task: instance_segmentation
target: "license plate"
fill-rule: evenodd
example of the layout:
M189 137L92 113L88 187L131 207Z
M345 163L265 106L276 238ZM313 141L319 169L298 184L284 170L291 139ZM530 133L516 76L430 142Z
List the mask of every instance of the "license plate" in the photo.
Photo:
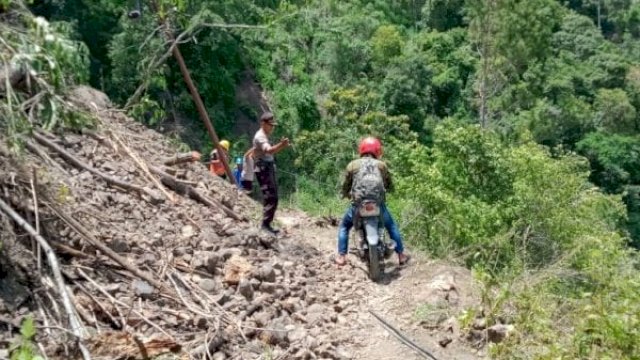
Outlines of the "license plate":
M359 212L360 216L365 217L379 216L380 214L380 207L375 203L363 203L360 207Z

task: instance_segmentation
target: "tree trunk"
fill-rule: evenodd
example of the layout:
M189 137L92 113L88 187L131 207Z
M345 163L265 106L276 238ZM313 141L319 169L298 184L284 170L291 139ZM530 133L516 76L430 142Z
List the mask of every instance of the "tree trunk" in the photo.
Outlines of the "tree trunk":
M196 151L191 151L193 152L182 153L172 157L168 158L163 161L163 164L167 166L177 165L178 164L199 161L201 157L201 154Z

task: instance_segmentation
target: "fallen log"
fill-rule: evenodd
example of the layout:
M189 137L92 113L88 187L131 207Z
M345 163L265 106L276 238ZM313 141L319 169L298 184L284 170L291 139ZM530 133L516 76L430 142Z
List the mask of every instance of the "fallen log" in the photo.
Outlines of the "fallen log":
M94 168L88 165L69 153L60 146L48 139L43 135L34 131L33 136L38 142L59 154L64 159L76 167L87 171L101 178L111 185L127 190L133 191L138 193L141 195L145 194L151 198L151 203L155 204L163 202L165 200L150 189L129 183L105 174Z
M181 153L169 158L163 160L163 164L167 166L171 166L184 163L199 161L201 158L201 154L196 151L191 151L193 152Z
M92 359L84 346L81 340L88 334L77 316L77 311L74 306L70 295L63 278L57 258L52 248L46 240L28 223L7 204L0 198L0 209L19 225L23 229L35 239L44 251L48 263L53 275L57 289L64 307L71 329L71 333L75 336L84 359Z
M176 192L187 196L207 206L221 209L225 214L234 219L240 221L248 221L245 217L241 216L223 204L211 198L201 194L191 186L177 179L158 168L153 166L149 166L149 170L160 177L161 182Z

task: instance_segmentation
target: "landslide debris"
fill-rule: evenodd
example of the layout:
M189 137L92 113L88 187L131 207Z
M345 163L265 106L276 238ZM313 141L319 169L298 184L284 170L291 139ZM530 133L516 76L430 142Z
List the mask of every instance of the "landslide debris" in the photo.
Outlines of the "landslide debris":
M116 359L201 359L253 359L264 355L274 359L347 358L340 344L348 339L329 334L341 334L336 329L347 326L338 316L348 305L321 288L314 277L320 269L330 269L331 265L313 248L305 245L291 233L277 238L258 230L254 220L259 217L261 206L223 180L209 174L204 164L195 161L168 166L162 164L180 154L172 140L135 122L116 109L111 108L105 95L93 89L83 87L76 89L71 99L98 118L98 128L92 132L52 134L37 130L28 142L26 152L17 156L0 146L0 199L8 204L41 234L56 251L67 289L58 289L52 279L51 269L30 235L19 224L4 213L0 216L0 358L8 357L8 346L15 342L21 322L30 315L37 321L37 343L50 359L82 358L80 346L86 347L93 358ZM78 342L70 333L68 319L60 302L60 292L67 290L86 336Z

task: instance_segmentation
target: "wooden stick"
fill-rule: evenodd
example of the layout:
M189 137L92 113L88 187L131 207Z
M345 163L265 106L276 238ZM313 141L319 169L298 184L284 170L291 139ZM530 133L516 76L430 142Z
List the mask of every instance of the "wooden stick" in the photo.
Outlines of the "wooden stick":
M82 338L86 335L86 331L77 317L75 310L61 273L58 261L53 250L45 239L37 233L35 229L29 224L7 204L0 198L0 208L22 228L35 238L39 245L43 248L54 277L56 285L66 312L72 332L76 337L78 342L79 347L85 360L91 359L88 351L81 342Z
M77 283L78 288L88 296L109 319L112 325L117 329L123 330L124 326L116 320L110 312L90 293L88 289L87 289L81 284ZM113 301L112 303L113 307L118 313L122 318L122 315L119 310L119 309Z
M26 148L60 171L64 174L68 174L68 172L59 164L51 159L43 149L33 142L29 140L28 139L25 143Z
M84 308L79 304L78 303L70 287L66 285L67 293L68 293L71 300L74 304L74 307L76 311L76 313L84 322L88 324L92 322L92 320L86 312ZM97 325L96 328L97 330Z
M177 202L172 195L168 193L162 185L151 173L146 163L142 160L125 144L123 140L118 137L114 132L110 131L111 135L116 141L124 150L134 161L140 168L143 172L169 200L173 203Z
M30 182L31 187L33 196L33 202L35 217L36 233L40 235L40 227L38 205L36 188L37 184L37 174L35 166L32 170L32 176ZM39 273L41 274L42 267L41 258L41 247L39 243L37 245L36 257L37 259L37 268Z
M66 254L81 258L90 258L91 256L81 251L67 245L58 242L52 241L51 246L55 248L57 250Z
M110 184L126 190L134 191L140 194L147 194L151 199L151 203L158 203L164 200L160 198L156 194L149 189L138 186L107 175L88 165L69 153L61 147L38 132L34 132L33 135L37 141L58 153L62 158L79 168L87 171L101 178Z
M404 344L410 348L415 351L425 359L429 359L438 360L434 355L417 345L409 339L394 327L387 322L380 316L370 309L369 311L382 325L385 329L399 340Z
M47 296L51 305L51 307L55 316L53 316L53 319L61 319L62 317L59 307L56 300L54 298L50 293L49 291L44 291ZM42 283L46 283L45 279L48 280L50 278L42 276L42 280L43 279ZM55 286L52 285L54 284L47 284L50 288Z
M43 356L44 360L49 360L48 356L46 354L45 348L43 346L40 342L36 342L36 343L41 355Z
M46 312L44 311L44 307L41 300L39 296L36 292L36 294L34 294L34 299L38 308L39 313L42 320L45 326L49 326L49 323ZM51 332L52 331L48 330L46 331L48 336L51 336Z
M133 265L126 259L115 252L96 238L91 232L70 216L62 211L57 205L51 204L46 205L61 219L65 222L85 239L88 243L101 251L136 276L148 282L158 289L166 291L169 295L174 296L173 290L147 273L142 271Z
M171 166L184 163L199 161L201 158L201 154L196 151L190 151L192 152L181 153L169 158L166 158L162 163L167 166Z
M111 295L79 268L76 268L76 271L86 280L95 287L99 291L113 302L121 305L127 307L130 306L118 300ZM174 338L158 325L154 323L147 318L142 314L135 310L131 310L134 313L144 321L151 326L155 328L172 339Z

